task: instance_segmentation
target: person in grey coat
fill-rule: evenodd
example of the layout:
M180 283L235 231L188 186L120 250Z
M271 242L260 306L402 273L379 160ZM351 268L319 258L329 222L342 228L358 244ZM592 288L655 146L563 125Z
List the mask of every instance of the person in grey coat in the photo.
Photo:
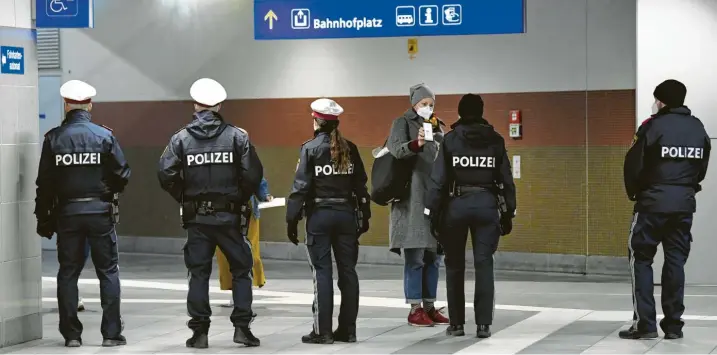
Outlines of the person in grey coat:
M411 181L409 198L392 204L390 213L389 246L392 251L404 255L404 290L406 303L412 305L408 317L408 324L415 326L432 326L436 324L449 324L449 320L433 305L436 299L440 265L442 258L438 252L438 243L431 233L429 220L424 216L424 193L439 146L443 138L442 123L433 113L435 102L435 95L426 85L420 84L410 88L410 99L411 107L400 117L393 121L387 145L389 152L397 159L407 159L416 158ZM434 141L425 141L423 122L430 122L433 126Z

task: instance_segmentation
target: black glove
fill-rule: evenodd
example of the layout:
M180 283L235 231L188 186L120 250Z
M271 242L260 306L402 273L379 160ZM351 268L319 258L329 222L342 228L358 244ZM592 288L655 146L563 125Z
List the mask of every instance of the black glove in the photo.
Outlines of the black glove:
M440 220L440 215L437 214L431 217L430 218L430 231L433 237L440 242L439 234Z
M52 239L52 237L55 232L54 224L50 221L42 221L38 220L37 223L36 231L39 236L49 239Z
M512 230L513 226L513 225L512 221L514 216L514 212L510 213L502 214L500 218L501 236L504 236L510 234Z
M299 241L298 238L298 222L294 221L295 222L291 222L287 223L287 236L290 241L295 245L298 245Z
M360 236L365 233L369 230L369 221L368 219L365 219L361 220L361 225L358 231L358 235Z

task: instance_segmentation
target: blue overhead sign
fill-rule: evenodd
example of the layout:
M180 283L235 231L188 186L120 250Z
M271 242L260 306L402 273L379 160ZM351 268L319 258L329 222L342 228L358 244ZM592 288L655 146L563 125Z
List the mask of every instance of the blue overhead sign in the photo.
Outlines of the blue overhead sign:
M525 32L525 0L254 0L254 39L259 40L381 37L472 35L513 34Z
M22 75L25 73L24 56L24 47L20 47L0 46L0 74L15 74Z
M36 0L36 28L94 28L94 0Z

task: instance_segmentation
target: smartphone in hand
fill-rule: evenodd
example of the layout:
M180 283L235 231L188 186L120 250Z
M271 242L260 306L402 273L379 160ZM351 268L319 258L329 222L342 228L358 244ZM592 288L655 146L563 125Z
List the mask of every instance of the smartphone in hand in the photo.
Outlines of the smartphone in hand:
M433 131L433 127L431 123L427 122L425 122L423 123L424 135L424 140L427 141L434 141Z

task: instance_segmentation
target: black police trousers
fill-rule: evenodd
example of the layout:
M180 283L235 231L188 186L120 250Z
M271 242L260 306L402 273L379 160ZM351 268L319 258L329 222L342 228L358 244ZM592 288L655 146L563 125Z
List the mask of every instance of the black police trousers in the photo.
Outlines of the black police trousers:
M218 246L227 259L232 276L232 292L234 307L230 319L235 327L248 327L255 315L252 310L252 274L253 260L250 243L240 232L238 226L230 225L211 225L191 223L186 225L187 231L187 241L184 247L184 259L189 275L189 288L187 296L187 308L190 319L187 326L194 331L208 333L212 312L209 301L209 280L211 275L215 251Z
M632 279L633 307L633 317L634 325L639 331L652 332L657 331L655 302L653 294L653 274L652 263L657 250L657 246L662 242L664 254L664 263L661 276L661 283L662 287L661 300L664 317L659 323L664 332L680 333L685 323L680 319L684 311L684 292L685 278L684 269L691 247L692 238L691 229L693 218L692 213L679 213L669 214L636 212L633 216L628 242L629 262Z
M79 340L83 330L83 326L78 317L77 311L78 305L78 279L84 267L86 242L89 242L92 260L100 286L101 305L103 312L100 331L104 339L115 339L122 333L122 321L120 311L121 294L118 261L117 237L114 224L109 214L87 214L60 217L57 224L57 252L59 264L59 270L57 276L57 295L59 311L59 329L63 337L67 340Z
M359 280L355 269L358 257L358 241L356 217L353 213L345 210L335 210L328 208L318 207L312 211L307 218L306 227L307 231L306 244L307 255L314 282L314 301L312 307L314 322L314 333L321 335L332 335L332 319L334 304L332 269L332 248L335 257L338 274L338 287L341 293L340 313L338 319L338 329L355 334L359 303Z
M464 286L466 261L465 256L467 236L470 230L474 260L475 275L474 304L475 321L477 325L491 325L494 317L495 297L493 255L497 249L500 237L500 229L498 209L494 194L487 192L470 193L451 199L444 212L442 227L439 231L440 241L443 246L445 254L447 297L451 325L465 325L465 297Z

